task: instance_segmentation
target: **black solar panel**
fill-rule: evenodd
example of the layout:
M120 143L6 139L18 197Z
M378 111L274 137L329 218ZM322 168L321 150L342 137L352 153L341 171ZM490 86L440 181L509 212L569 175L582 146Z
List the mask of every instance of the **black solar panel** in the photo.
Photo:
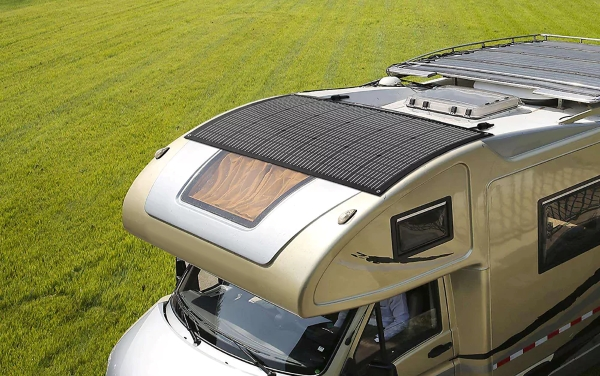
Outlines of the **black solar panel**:
M477 80L482 80L537 89L538 93L558 98L579 100L583 102L592 103L600 102L600 45L593 45L569 42L537 41L488 47L476 50L455 52L441 55L435 55L394 65L388 68L388 74L403 76L412 75L417 72Z
M288 95L257 102L222 115L193 130L186 138L225 150L254 158L375 194L380 195L400 179L424 163L456 147L484 137L486 133L385 110L299 95Z

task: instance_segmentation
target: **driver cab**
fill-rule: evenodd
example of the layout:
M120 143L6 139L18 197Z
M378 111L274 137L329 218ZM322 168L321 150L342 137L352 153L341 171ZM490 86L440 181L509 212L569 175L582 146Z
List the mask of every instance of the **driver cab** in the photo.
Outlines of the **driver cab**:
M454 355L448 317L444 283L443 278L426 284L371 305L310 318L301 318L230 283L190 264L186 268L170 301L173 310L182 325L189 327L191 320L195 321L189 330L201 333L196 342L203 341L233 356L244 358L244 354L235 342L251 348L269 369L308 375L335 372L335 363L344 362L342 372L349 376L364 376L376 374L393 374L394 369L389 369L390 365L403 370L410 369L417 375L428 371L425 367L434 365L435 374L439 374L440 368L453 374L453 365L450 360Z
M393 365L396 371L408 372L408 374L421 374L430 371L434 374L439 374L445 370L450 375L454 374L452 337L449 323L444 284L443 278L436 281L420 286L399 295L405 295L408 317L401 330L391 336L385 335L386 329L382 311L383 301L368 306L357 327L359 333L349 350L348 359L344 367L344 374L351 376L362 376L378 374L394 374L392 370L386 369L385 365Z
M308 318L301 318L233 284L215 276L190 264L185 271L169 302L178 321L191 333L197 333L194 343L204 343L231 356L260 363L267 369L305 375L319 374L328 368L339 347L342 336L347 332L357 310L346 311L342 314L334 313Z

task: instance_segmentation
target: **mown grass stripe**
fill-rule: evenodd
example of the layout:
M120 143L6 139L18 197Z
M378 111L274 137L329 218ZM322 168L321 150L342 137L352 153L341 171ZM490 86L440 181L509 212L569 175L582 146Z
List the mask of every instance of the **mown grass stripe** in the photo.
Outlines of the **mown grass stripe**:
M597 10L598 2L577 0L573 2L459 1L438 2L306 0L218 1L149 0L120 2L109 0L3 1L0 5L0 168L0 365L4 375L103 374L109 351L121 335L150 305L173 287L172 257L124 232L120 220L122 199L134 178L152 157L153 151L215 114L253 99L296 91L358 84L383 76L387 66L420 53L445 46L501 36L543 31L599 37L600 27L589 15Z

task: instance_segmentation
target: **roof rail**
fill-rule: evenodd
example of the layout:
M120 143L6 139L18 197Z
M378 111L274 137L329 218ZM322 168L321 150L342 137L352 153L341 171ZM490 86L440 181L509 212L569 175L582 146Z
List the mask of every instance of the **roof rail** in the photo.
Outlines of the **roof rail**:
M533 93L550 98L555 98L585 103L600 103L600 39L549 34L530 34L463 44L434 51L388 67L387 75L401 77L413 76L422 77L431 77L437 75L450 78L487 82L503 85L532 89Z
M600 107L595 107L597 108L591 108L578 114L568 117L563 120L562 119L559 123L560 125L569 124L575 123L577 121L591 116L600 115Z
M579 44L585 41L600 42L600 39L574 36L567 36L552 34L541 34L530 34L493 39L457 45L436 50L415 57L399 63L394 64L391 66L414 62L425 58L436 57L440 57L449 54L453 54L465 51L464 48L479 46L480 49L488 47L503 46L519 43L535 42L540 41L546 41L550 39L556 39L579 40ZM476 49L466 49L466 51L471 51ZM503 43L495 43L497 42L505 42Z
M548 38L559 39L566 39L570 40L572 39L579 40L579 43L584 43L582 42L587 41L600 42L600 39L596 38L579 37L575 36L567 36L551 34L540 34L540 36L544 37L544 40L548 40Z
M503 45L507 45L517 43L521 39L526 39L521 42L534 42L540 40L545 40L544 37L547 34L530 34L526 35L514 36L502 38L486 40L453 46L440 49L424 54L418 56L400 63L392 64L397 65L417 61L429 57L437 57L458 52L462 49L467 47L480 46L480 48L484 48L492 46ZM501 42L503 41L506 43L494 43L497 42Z

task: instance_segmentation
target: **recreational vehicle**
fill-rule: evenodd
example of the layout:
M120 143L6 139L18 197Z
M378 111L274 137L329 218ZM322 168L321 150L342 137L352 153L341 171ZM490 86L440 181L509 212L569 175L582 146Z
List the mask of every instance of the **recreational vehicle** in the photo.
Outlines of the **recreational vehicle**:
M385 77L358 87L304 92L264 99L230 110L198 126L158 152L132 185L123 203L123 226L131 233L179 258L175 292L156 303L124 334L109 356L107 375L445 375L573 375L590 368L599 357L600 320L600 40L539 34L454 46L390 66Z

